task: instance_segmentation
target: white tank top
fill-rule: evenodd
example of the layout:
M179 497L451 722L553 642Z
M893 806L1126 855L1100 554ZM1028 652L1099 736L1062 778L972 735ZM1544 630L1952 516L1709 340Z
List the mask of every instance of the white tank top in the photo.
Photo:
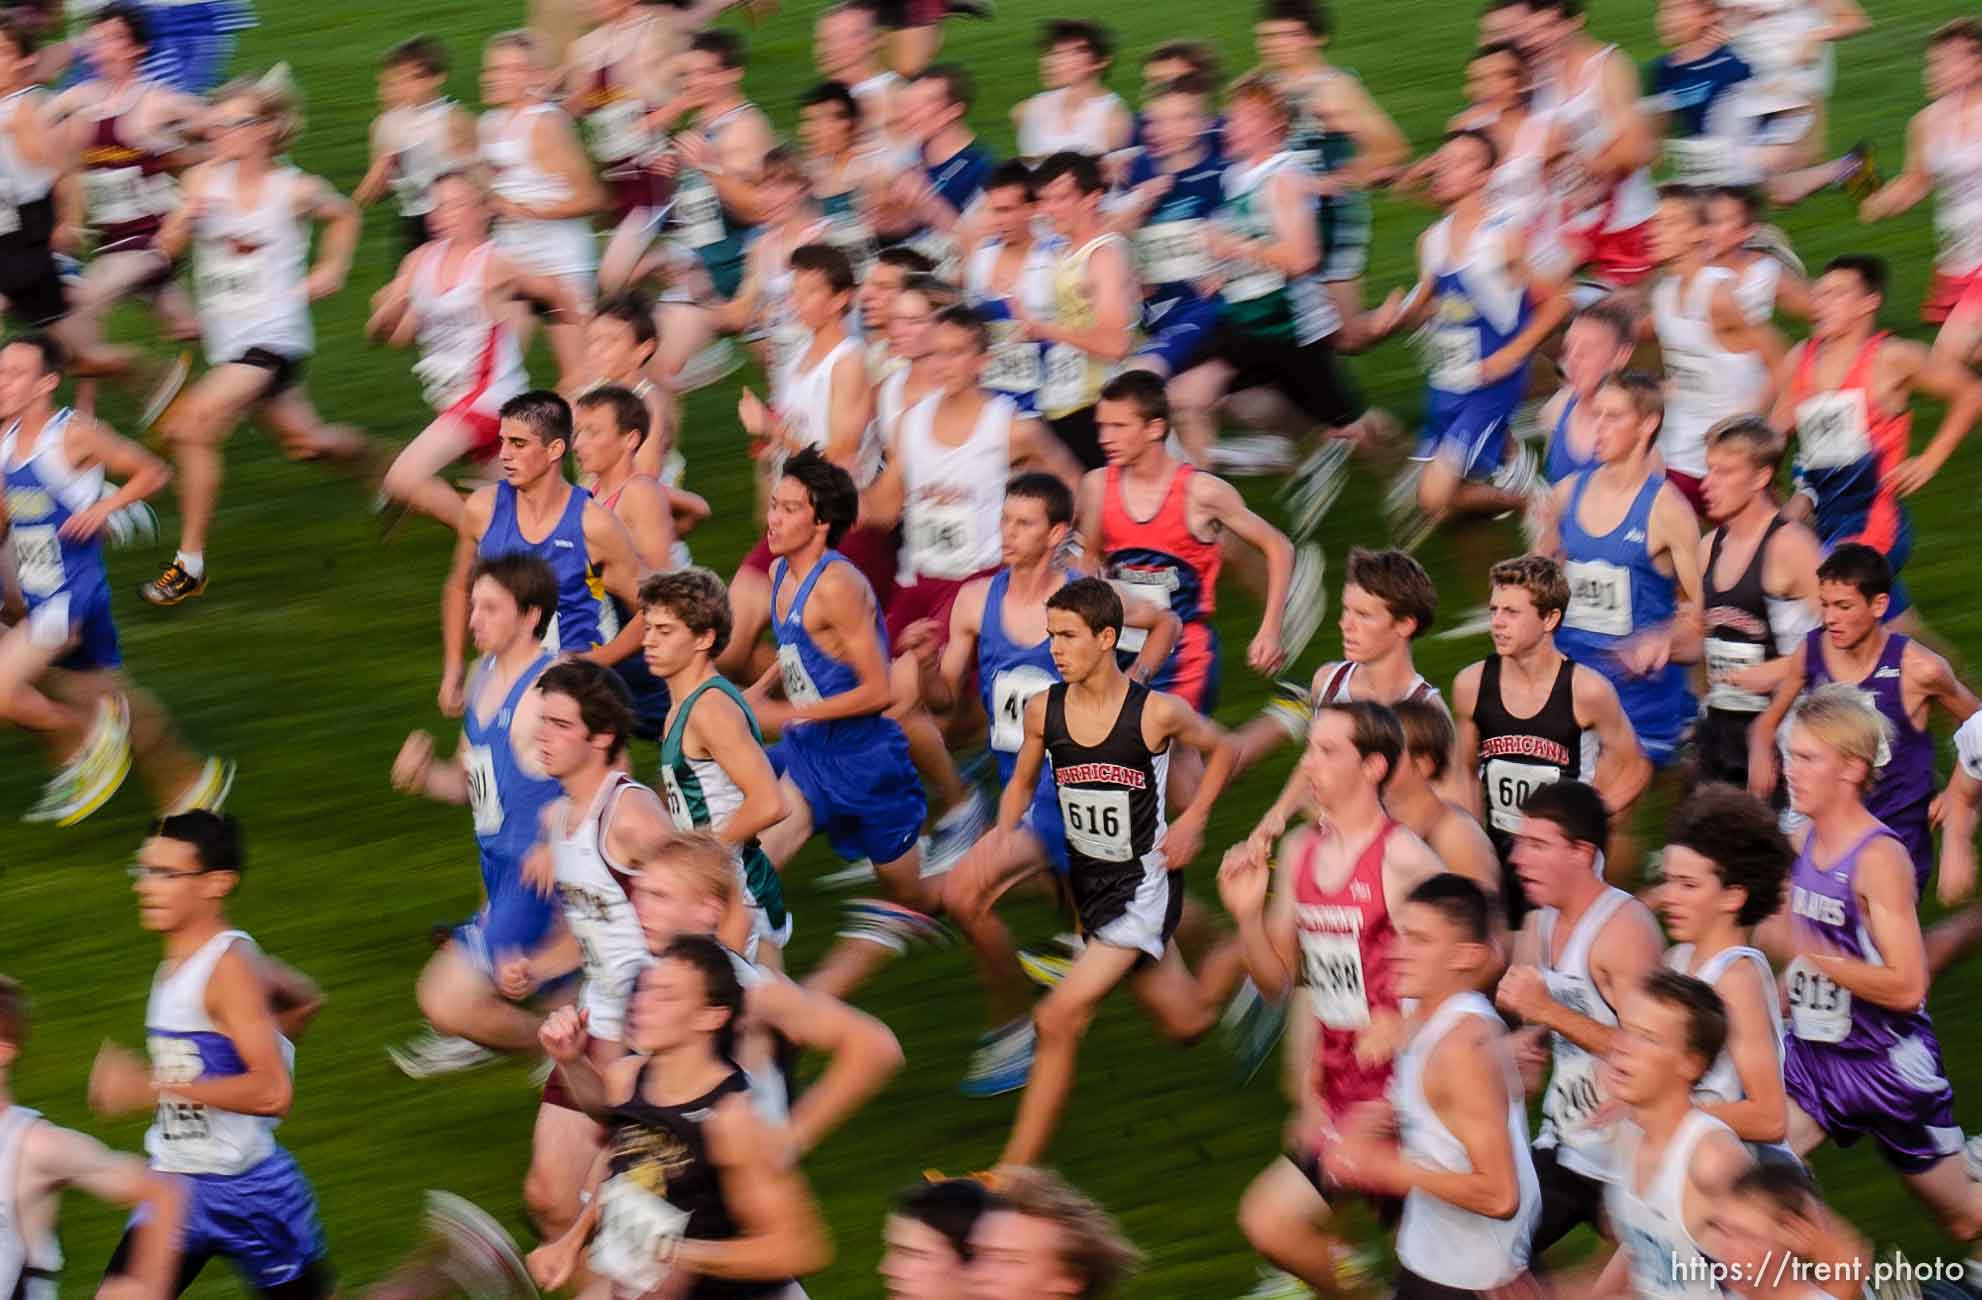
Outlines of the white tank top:
M240 930L222 931L170 970L162 963L152 985L146 1012L147 1045L154 1079L161 1087L246 1072L233 1041L217 1030L204 1005L209 979L222 956L238 942L247 956L256 951L252 938ZM161 1172L215 1175L241 1174L265 1160L276 1150L273 1134L279 1119L235 1112L177 1099L169 1091L163 1092L144 1142L153 1167ZM286 1069L293 1067L294 1048L285 1037L279 1039Z
M296 211L298 186L306 178L293 167L272 168L264 175L256 206L244 209L238 196L236 165L229 162L216 172L207 190L208 200L194 224L195 280L203 340L210 364L232 363L249 350L257 347L291 359L308 355L314 346L306 285L309 230Z
M1396 1241L1398 1263L1426 1280L1463 1291L1485 1291L1513 1280L1527 1269L1530 1239L1540 1208L1540 1189L1529 1151L1524 1096L1520 1080L1508 1062L1506 1123L1520 1191L1518 1210L1510 1218L1498 1219L1466 1210L1415 1188L1406 1195ZM1447 1127L1425 1097L1422 1076L1430 1057L1447 1032L1467 1016L1477 1016L1500 1028L1500 1017L1479 992L1468 991L1450 997L1436 1009L1400 1052L1389 1088L1405 1155L1418 1165L1454 1172L1474 1171L1462 1142Z
M1950 110L1927 134L1925 163L1936 185L1934 222L1937 242L1936 267L1945 274L1961 276L1982 268L1982 115L1967 107L1960 96L1952 96Z
M1762 324L1773 320L1778 290L1785 267L1783 263L1773 256L1763 255L1757 257L1741 270L1733 291L1737 304L1742 308L1751 324Z
M421 381L429 402L438 412L470 396L480 405L497 406L528 388L528 378L513 329L490 313L488 305L487 265L496 245L487 241L471 251L457 269L457 281L447 289L440 286L441 268L452 241L435 241L426 245L414 270L408 296L417 320L417 340L422 357L413 370Z
M1018 126L1018 153L1023 158L1040 159L1065 151L1094 155L1103 154L1110 119L1123 103L1113 92L1104 92L1078 107L1069 119L1065 106L1068 91L1063 88L1035 95L1024 102Z
M1011 475L1011 430L1018 413L1010 398L993 397L985 403L969 436L961 446L946 445L935 438L935 418L943 394L930 393L904 416L901 429L901 467L905 493L902 523L906 541L902 563L903 582L911 583L920 577L959 580L998 566L1001 557L1000 520L1006 487Z
M821 218L788 240L778 231L766 228L757 236L757 248L768 253L765 243L785 243L785 247L774 256L768 257L769 271L764 275L757 322L766 333L770 354L767 370L774 375L782 372L791 356L809 346L811 334L794 316L790 301L793 274L789 259L792 251L809 243L826 242L832 230L832 221Z
M1605 1192L1605 1210L1622 1249L1626 1252L1633 1292L1643 1300L1722 1300L1723 1292L1710 1278L1708 1259L1688 1231L1684 1215L1684 1197L1692 1156L1700 1141L1716 1131L1732 1133L1722 1122L1698 1110L1690 1111L1672 1136L1643 1191L1637 1186L1637 1154L1644 1134L1630 1119L1618 1121L1616 1141L1617 1175Z
M1053 241L1036 240L1030 245L1009 292L993 284L1002 244L994 240L977 245L963 267L963 295L971 305L1018 302L1033 318L1049 318L1053 309L1052 274L1056 251ZM988 321L991 344L979 383L988 390L1009 394L1035 394L1044 380L1044 350L1038 343L1018 338L1019 322L1009 317Z
M36 112L46 101L46 93L40 86L29 86L0 99L0 182L4 183L4 193L0 196L0 235L14 234L20 228L15 208L48 197L55 178L55 172L45 166L30 164L19 155L13 143L12 127L15 116L23 111Z
M1566 128L1571 149L1581 158L1594 158L1609 145L1613 131L1604 110L1602 76L1611 59L1623 56L1615 45L1607 46L1584 63L1577 83L1565 91L1549 106ZM1642 224L1656 214L1658 199L1647 168L1640 168L1616 183L1604 207L1603 231L1625 230Z
M57 1278L63 1262L58 1240L28 1241L24 1210L19 1196L21 1156L26 1135L40 1119L40 1112L15 1104L0 1113L0 1296L15 1300L56 1300Z
M1613 1163L1612 1138L1607 1128L1591 1121L1604 1099L1598 1082L1603 1061L1559 1034L1552 1034L1552 1067L1542 1106L1544 1118L1535 1144L1540 1149L1557 1148L1560 1166L1590 1178L1608 1179ZM1553 932L1559 913L1555 908L1541 908L1538 929L1540 944L1539 968L1552 999L1601 1025L1616 1026L1617 1015L1596 987L1588 967L1589 952L1613 914L1631 898L1625 891L1607 886L1580 918L1558 961L1550 962Z
M536 163L531 143L537 119L546 114L564 116L562 108L538 101L516 109L494 109L484 113L477 123L481 154L490 171L493 193L516 204L536 206L559 202L572 197L569 183L544 171ZM547 275L591 278L596 262L595 246L589 223L583 218L549 219L503 219L496 224L495 242L527 269Z
M379 124L381 150L395 159L390 183L401 215L422 217L434 208L430 188L440 174L464 160L458 158L448 133L455 102L444 97L419 106L399 106L384 111Z
M571 807L567 800L556 805L549 836L558 893L566 922L582 948L584 985L581 1001L593 1037L623 1043L625 1007L637 976L649 960L644 934L640 928L623 872L606 858L602 833L620 796L630 789L646 789L624 773L614 772L605 780L571 835L564 830Z
M1665 955L1665 964L1672 970L1691 975L1717 989L1719 979L1740 960L1753 962L1768 994L1764 999L1772 1030L1777 1069L1780 1073L1784 1052L1784 1031L1781 1008L1775 995L1776 977L1767 957L1754 947L1737 946L1724 949L1692 971L1694 944L1683 943L1670 948ZM1746 1100L1746 1094L1730 1050L1725 1047L1693 1090L1696 1103L1705 1104ZM1749 1144L1757 1147L1766 1146L1774 1148L1779 1144Z
M1522 229L1530 229L1544 214L1546 148L1552 125L1551 115L1531 110L1516 130L1514 138L1486 179L1487 208L1490 214L1512 220Z
M1710 427L1726 418L1759 412L1769 381L1768 369L1760 353L1728 351L1720 342L1712 322L1711 305L1717 285L1738 278L1727 268L1710 266L1698 271L1683 289L1679 275L1664 275L1651 290L1651 306L1665 370L1666 405L1657 446L1668 467L1698 478L1706 473L1706 435Z
M767 1123L782 1125L789 1122L790 1099L784 1076L776 1059L756 1051L756 1042L740 1042L737 1046L738 1065L744 1072L749 1083L749 1096L755 1110ZM782 977L767 970L725 945L723 950L728 957L739 984L746 993Z
M806 366L809 345L793 350L773 390L773 404L796 436L804 445L823 449L829 441L833 375L836 366L848 355L860 355L861 343L849 336L833 347L816 365ZM872 483L880 470L881 448L876 424L872 421L864 432L853 476L857 487L864 488ZM773 468L774 476L782 467L782 457Z
M1068 343L1052 343L1045 348L1045 373L1038 396L1039 411L1052 419L1095 405L1114 364ZM1049 270L1053 307L1052 319L1064 327L1079 330L1095 326L1098 296L1088 278L1088 265L1095 251L1110 244L1127 245L1123 236L1113 231L1100 234L1077 249L1062 252Z
M1511 222L1488 217L1476 223L1463 250L1453 248L1451 239L1453 219L1447 216L1426 231L1421 254L1421 272L1431 278L1454 274L1465 287L1467 299L1499 333L1510 333L1517 329L1527 290L1508 273L1506 246L1516 231Z

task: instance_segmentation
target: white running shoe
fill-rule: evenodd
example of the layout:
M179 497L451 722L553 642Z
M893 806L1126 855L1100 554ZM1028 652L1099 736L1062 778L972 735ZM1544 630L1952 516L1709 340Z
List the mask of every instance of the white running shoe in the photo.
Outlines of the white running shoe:
M677 376L676 389L682 393L692 392L719 382L732 374L742 366L743 358L728 337L722 337L704 348L686 362Z
M140 543L149 545L156 542L158 534L158 521L156 513L148 503L139 500L109 514L104 525L104 536L111 546L121 548ZM109 499L121 489L105 482L99 499Z
M1470 608L1456 623L1430 634L1432 640L1448 640L1483 635L1489 632L1491 627L1490 609L1483 605Z
M101 697L93 724L78 755L49 781L40 800L25 815L23 820L67 827L77 824L110 800L128 776L132 762L128 701L120 693Z
M181 796L167 809L167 815L175 815L194 810L221 811L235 781L237 766L233 760L210 757L204 762L200 774Z
M972 788L965 802L951 809L940 818L932 829L922 873L924 878L945 874L954 867L991 826L992 818L988 803L980 789Z
M1261 434L1235 436L1219 440L1211 449L1210 458L1211 467L1218 472L1234 476L1260 476L1284 473L1294 465L1293 448L1288 439L1275 435Z
M1339 497L1346 483L1347 468L1353 448L1349 440L1326 437L1321 444L1296 470L1282 496L1288 507L1291 533L1297 539L1311 538L1318 532L1322 521Z
M1282 644L1286 667L1297 662L1321 627L1328 608L1325 580L1326 572L1325 555L1319 543L1307 542L1297 548L1283 617Z
M403 1045L388 1045L385 1050L391 1061L409 1078L424 1079L471 1070L494 1061L498 1054L465 1038L441 1034L430 1026Z
M834 871L822 874L819 878L819 884L829 889L849 889L874 881L875 873L871 860L863 858Z
M466 1199L445 1191L427 1190L424 1225L429 1233L444 1249L440 1270L472 1300L534 1300L539 1295L513 1239L493 1217Z

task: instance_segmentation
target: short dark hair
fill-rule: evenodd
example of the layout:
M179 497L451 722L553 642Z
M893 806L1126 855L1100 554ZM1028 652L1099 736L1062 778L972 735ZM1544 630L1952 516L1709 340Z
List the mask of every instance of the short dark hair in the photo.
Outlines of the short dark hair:
M729 1018L715 1036L718 1055L733 1059L736 1036L744 1005L744 992L728 950L713 936L698 934L682 934L675 937L656 956L655 966L664 961L680 961L697 969L704 981L705 1006L725 1010Z
M1346 582L1362 589L1380 600L1393 618L1413 620L1412 639L1419 637L1433 626L1437 607L1437 591L1424 567L1407 553L1396 549L1373 551L1358 546L1351 549L1347 562Z
M532 630L532 636L541 636L558 610L558 583L554 572L542 557L530 551L515 551L477 558L469 576L469 589L483 577L488 577L511 595L521 612L527 616L534 609L537 614Z
M1717 783L1700 786L1673 810L1667 844L1689 849L1710 862L1723 886L1743 888L1746 896L1735 918L1741 926L1754 926L1776 912L1782 903L1783 886L1795 854L1780 829L1776 812L1743 790Z
M503 421L515 420L525 425L546 448L553 442L562 441L569 447L572 431L572 414L570 405L558 392L545 389L534 389L511 398L499 408L499 418Z
M1704 225L1710 218L1709 202L1711 195L1707 188L1680 182L1668 182L1658 186L1657 195L1661 202L1669 201L1686 205L1694 222Z
M743 69L748 59L747 43L741 34L728 28L712 28L702 29L692 37L688 47L691 51L712 54L717 58L721 67L727 70Z
M608 760L617 759L624 750L634 725L629 691L621 678L609 668L590 660L566 659L552 665L539 676L535 689L543 695L559 694L569 697L577 704L581 723L589 736L603 735L612 738L607 753Z
M1220 59L1212 45L1206 41L1185 39L1166 42L1149 51L1142 60L1143 66L1156 62L1182 62L1190 65L1196 75L1210 81L1216 81L1220 70Z
M60 376L64 373L68 358L67 348L51 334L37 331L22 334L6 339L0 348L17 345L29 347L38 353L42 373Z
M1545 619L1551 613L1562 615L1566 610L1569 599L1569 588L1561 567L1550 557L1537 553L1530 553L1495 562L1489 570L1490 588L1506 587L1522 589L1529 594L1538 615Z
M1927 45L1930 49L1941 44L1960 41L1969 44L1978 54L1982 54L1982 20L1966 17L1960 17L1945 22L1930 34Z
M1019 497L1039 501L1044 508L1050 525L1070 526L1074 519L1075 503L1073 494L1064 481L1055 475L1044 471L1035 470L1018 474L1009 481L1006 493L1007 497Z
M1111 630L1118 639L1125 619L1121 597L1107 581L1093 577L1081 577L1068 582L1047 598L1046 605L1047 610L1060 610L1077 615L1094 635Z
M931 303L932 313L961 300L961 294L955 284L932 272L923 274L909 274L902 288L902 293L915 293Z
M1041 162L1035 172L1035 183L1038 190L1043 191L1053 182L1062 177L1070 177L1079 194L1088 195L1100 193L1106 189L1106 181L1102 174L1099 161L1094 155L1070 150L1064 150L1050 155Z
M1554 824L1571 843L1586 844L1601 852L1608 840L1610 817L1602 797L1592 786L1577 780L1558 780L1530 791L1519 807L1523 815Z
M935 271L936 263L927 254L906 245L892 245L882 249L876 254L875 263L894 267L904 272L905 276L929 275Z
M1457 928L1469 943L1486 943L1492 935L1491 906L1485 891L1471 878L1452 872L1441 872L1422 881L1409 894L1406 901L1431 907Z
M1881 595L1890 595L1894 582L1892 568L1886 556L1871 546L1861 543L1846 543L1838 546L1818 565L1817 574L1819 583L1834 583L1852 586L1868 600Z
M838 295L852 292L857 282L852 264L846 253L836 246L823 242L814 242L802 245L792 251L788 260L792 273L809 272L820 275L825 281L831 293Z
M195 809L165 816L154 822L151 832L153 837L190 844L200 867L207 871L242 873L244 863L239 822L230 815L206 809Z
M981 354L989 352L991 344L990 326L981 312L966 303L957 303L940 309L933 318L933 325L951 327L965 331L970 335L974 349Z
M1740 203L1750 224L1760 220L1766 208L1766 199L1760 189L1754 186L1732 185L1713 186L1710 193L1711 198L1728 200Z
M1318 0L1264 0L1260 13L1260 21L1273 22L1300 22L1314 37L1325 38L1332 34L1332 22L1328 9Z
M1043 25L1039 44L1042 50L1048 51L1064 44L1079 44L1085 48L1090 58L1102 64L1111 63L1114 52L1114 41L1108 29L1100 23L1086 20L1061 18L1050 20Z
M1021 159L1013 158L998 164L989 174L982 186L984 193L1011 188L1020 188L1026 202L1031 203L1037 200L1038 182L1033 169Z
M829 80L814 85L801 96L800 106L804 108L830 104L839 108L849 120L858 122L863 115L858 100L846 84L837 80Z
M118 0L99 9L89 21L91 25L114 21L123 25L132 43L142 50L149 50L151 42L149 25L140 7L124 0Z
M1642 370L1626 369L1614 372L1605 378L1598 387L1615 388L1624 393L1630 401L1635 417L1639 420L1657 416L1658 426L1650 437L1656 437L1658 429L1662 429L1665 409L1665 389L1663 379Z
M1170 405L1164 381L1152 372L1140 368L1122 372L1111 379L1100 389L1097 400L1120 401L1130 403L1144 422L1159 420L1170 423Z
M1315 710L1317 719L1324 713L1339 713L1349 718L1351 726L1351 742L1360 757L1379 756L1385 761L1385 771L1378 781L1379 790L1387 786L1404 748L1404 736L1396 715L1389 707L1372 701L1350 700L1320 703Z
M1426 757L1433 761L1429 779L1434 782L1442 780L1448 770L1456 738L1456 730L1451 717L1440 703L1428 698L1408 697L1390 706L1401 727L1404 741L1404 753L1411 758Z
M644 443L650 431L650 414L644 401L630 390L622 386L607 384L588 390L579 396L576 402L578 408L589 410L601 408L610 408L617 427L621 433L636 433L640 443Z
M18 1048L25 1046L30 1030L30 1005L26 989L19 981L0 974L0 1042Z
M1749 1164L1733 1181L1729 1189L1731 1195L1756 1197L1767 1201L1778 1214L1793 1214L1808 1220L1814 1218L1821 1205L1821 1196L1818 1187L1806 1167L1795 1161L1763 1160Z
M1713 426L1706 432L1709 448L1727 447L1740 452L1753 468L1768 470L1772 477L1779 468L1786 451L1786 442L1763 417L1754 415L1734 416Z
M781 477L794 480L804 488L816 522L827 525L827 545L835 548L853 526L858 514L859 500L858 492L848 471L828 459L816 448L808 447L790 456L783 466Z
M1501 155L1499 146L1485 131L1473 128L1463 128L1448 131L1440 143L1448 143L1461 139L1471 140L1484 149L1486 170L1491 170L1499 164Z
M1642 990L1654 1000L1680 1010L1685 1017L1686 1049L1700 1059L1702 1074L1714 1064L1726 1044L1727 1018L1724 1002L1710 984L1676 970L1661 967L1646 975Z
M693 635L714 634L708 653L710 659L720 655L728 644L733 631L734 617L726 586L718 575L706 567L691 566L648 576L641 584L638 594L642 608L662 607L675 616Z
M625 323L632 329L636 344L657 345L658 335L654 319L654 303L647 295L637 290L630 289L601 298L592 311L593 318L608 318Z
M380 61L383 67L411 67L423 75L446 77L450 67L450 54L444 43L429 33L418 33L399 42L388 49Z
M1207 101L1213 92L1214 86L1211 77L1203 73L1193 70L1167 80L1153 87L1145 97L1145 102L1152 102L1157 99L1172 95L1183 95Z
M896 1196L891 1212L898 1217L921 1224L942 1235L960 1262L969 1263L973 1255L970 1237L977 1221L994 1203L994 1198L983 1182L972 1178L929 1179L909 1187Z
M1865 292L1884 298L1889 278L1887 263L1881 258L1867 254L1847 254L1833 258L1824 268L1824 275L1836 271L1847 271L1858 277Z
M939 63L931 65L911 79L916 82L935 81L941 84L947 101L966 110L970 108L974 99L974 80L968 71L953 63Z
M35 53L39 44L35 32L23 19L11 13L0 17L0 36L13 46L21 57Z
M1609 294L1576 310L1570 319L1570 324L1586 320L1603 325L1611 331L1620 345L1634 344L1638 331L1638 315L1619 295Z

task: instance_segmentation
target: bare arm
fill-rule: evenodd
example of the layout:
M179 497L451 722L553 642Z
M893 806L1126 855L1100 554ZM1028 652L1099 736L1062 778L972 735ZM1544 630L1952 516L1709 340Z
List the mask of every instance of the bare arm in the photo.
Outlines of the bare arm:
M287 1114L293 1098L293 1083L280 1047L279 1030L259 968L237 943L227 951L216 965L206 989L206 1009L217 1029L232 1041L244 1067L243 1073L198 1079L156 1090L186 1101L250 1115L280 1117Z
M1593 781L1607 807L1615 815L1631 805L1641 795L1651 780L1651 767L1611 684L1596 672L1577 665L1571 682L1577 719L1598 735L1600 750Z
M449 571L444 582L441 605L442 614L444 699L446 691L445 683L454 683L457 690L465 668L465 655L468 638L469 579L476 557L479 541L489 524L493 507L495 488L479 489L466 503ZM451 716L460 715L457 708Z
M1251 845L1238 845L1228 851L1218 873L1221 898L1236 924L1246 969L1264 996L1276 999L1298 982L1300 960L1294 913L1294 871L1316 835L1324 832L1305 827L1283 838L1271 869ZM1270 896L1267 891L1270 876L1273 886Z
M1133 274L1124 244L1115 241L1096 249L1089 257L1087 266L1093 291L1093 323L1085 329L1076 329L1048 320L1028 318L1028 332L1042 341L1069 345L1106 361L1122 361L1135 350L1134 325L1138 306Z
M791 1109L789 1127L800 1153L808 1153L878 1092L901 1067L905 1058L895 1035L878 1020L833 997L806 989L788 979L776 978L749 991L749 1014L802 1048L826 1055L826 1067L808 1086Z
M867 429L873 418L874 394L867 376L864 359L857 353L842 358L835 366L830 385L830 408L827 440L822 452L827 458L851 473L856 470Z
M558 113L540 113L531 133L531 146L537 165L545 173L563 180L569 192L563 200L526 207L507 200L496 201L503 214L538 220L561 220L587 216L606 207L607 196L592 167L570 119Z
M768 1280L809 1275L824 1268L832 1259L831 1237L802 1175L777 1156L780 1146L771 1129L752 1113L746 1100L734 1097L721 1102L703 1128L709 1157L718 1169L725 1202L735 1222L737 1234L724 1240L681 1239L673 1262L676 1269L713 1278Z
M844 652L840 657L856 672L855 688L812 704L790 706L790 721L823 721L882 713L893 703L887 664L875 626L873 595L864 582L858 582L850 567L837 565L817 582L806 611L820 614L822 630L838 641Z
M1453 780L1449 793L1477 819L1483 815L1481 787L1476 775L1480 737L1474 715L1477 703L1481 665L1473 664L1463 669L1455 679L1451 696L1454 714L1456 737L1451 773Z
M639 609L638 587L646 571L627 528L614 514L593 501L586 504L581 520L589 556L598 569L602 586L630 609ZM632 618L608 644L582 651L580 657L608 666L640 654L644 628L643 620Z
M732 815L711 829L726 845L737 846L746 843L787 816L790 810L771 762L752 732L741 708L725 695L713 691L703 695L689 719L688 740L699 743L737 787L743 798Z
M367 207L381 199L388 190L394 166L394 155L384 147L382 125L384 120L382 116L373 120L369 132L370 160L366 171L352 193L352 200L360 207Z
M1619 53L1605 55L1602 90L1606 115L1613 129L1611 141L1590 164L1590 170L1601 175L1620 179L1656 161L1659 151L1659 140L1648 119L1638 108L1638 78L1630 62Z
M358 206L321 179L312 177L305 184L304 212L324 227L318 242L316 259L308 278L308 292L312 301L327 297L343 286L348 275L361 233L362 215Z
M320 987L303 972L265 953L260 953L257 960L258 973L267 991L270 1008L274 1012L280 1033L293 1042L300 1038L325 1004L326 998Z
M1928 197L1932 193L1933 181L1928 166L1928 116L1931 109L1924 109L1914 115L1908 126L1904 162L1900 173L1859 205L1860 221L1872 222L1898 215Z
M1254 667L1265 673L1277 670L1280 660L1280 634L1294 562L1294 547L1284 534L1251 510L1237 490L1230 483L1206 474L1191 475L1190 486L1206 514L1233 536L1258 550L1266 561L1267 585L1259 637L1271 640L1271 665L1255 658Z
M1764 1143L1782 1142L1786 1133L1787 1109L1775 1025L1767 1000L1777 995L1773 981L1764 981L1752 962L1739 959L1723 974L1715 986L1726 1011L1728 1028L1726 1049L1735 1066L1744 1097L1740 1100L1709 1103L1701 1108L1725 1123L1744 1141Z
M1026 703L1024 720L1024 738L1015 761L1013 774L1000 796L996 826L1001 832L1014 833L1018 831L1034 797L1045 759L1043 731L1047 702L1047 691L1039 691Z
M1346 75L1328 78L1321 91L1323 114L1333 127L1349 136L1356 143L1357 155L1336 174L1360 189L1382 183L1409 159L1410 149L1408 139L1358 79Z
M1470 1172L1457 1172L1415 1163L1393 1144L1353 1143L1345 1145L1344 1172L1367 1177L1383 1190L1402 1195L1416 1189L1463 1210L1498 1219L1511 1218L1520 1208L1520 1188L1506 1117L1509 1102L1505 1049L1482 1018L1470 1015L1437 1045L1425 1070L1427 1099L1443 1124L1465 1149Z
M627 529L637 563L643 571L659 571L672 567L670 561L675 540L672 515L665 489L652 480L634 478L625 484L613 513Z
M179 1179L153 1172L139 1159L110 1150L90 1136L43 1122L28 1129L22 1153L24 1167L18 1174L20 1183L58 1189L75 1186L104 1204L136 1210L131 1219L135 1236L127 1274L151 1296L169 1296L175 1290L179 1259L179 1231L183 1208Z
M1895 349L1910 362L1912 389L1944 401L1948 407L1932 440L1917 456L1895 468L1890 476L1903 494L1915 491L1943 467L1982 415L1982 383L1966 365L1946 354L1933 351L1917 343L1907 343Z
M1860 857L1855 886L1871 938L1884 962L1878 964L1826 951L1802 953L1813 967L1858 998L1884 1008L1901 1011L1917 1010L1927 996L1929 977L1915 899L1913 867L1905 851L1893 838L1881 836L1866 846Z

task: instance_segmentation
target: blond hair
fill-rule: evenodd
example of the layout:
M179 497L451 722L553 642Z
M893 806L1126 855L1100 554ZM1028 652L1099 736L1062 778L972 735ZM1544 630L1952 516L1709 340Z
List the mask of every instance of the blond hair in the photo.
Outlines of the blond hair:
M1864 763L1865 771L1859 786L1868 785L1883 755L1890 753L1891 723L1877 708L1870 694L1852 683L1831 682L1808 693L1798 705L1794 716L1796 725L1809 731L1818 741L1847 759Z
M728 847L710 831L677 831L666 842L652 869L671 871L683 877L705 897L712 898L726 909L736 900L738 886L736 869Z
M1142 1266L1144 1256L1126 1237L1114 1220L1100 1205L1050 1170L1022 1167L1000 1173L994 1184L998 1209L1054 1224L1058 1230L1058 1256L1061 1267L1081 1280L1083 1300L1098 1300Z
M304 123L302 96L287 62L280 62L261 74L237 77L222 85L210 98L215 105L239 98L248 99L256 105L256 115L276 123L276 130L271 146L272 152L279 154L287 149L301 133Z

